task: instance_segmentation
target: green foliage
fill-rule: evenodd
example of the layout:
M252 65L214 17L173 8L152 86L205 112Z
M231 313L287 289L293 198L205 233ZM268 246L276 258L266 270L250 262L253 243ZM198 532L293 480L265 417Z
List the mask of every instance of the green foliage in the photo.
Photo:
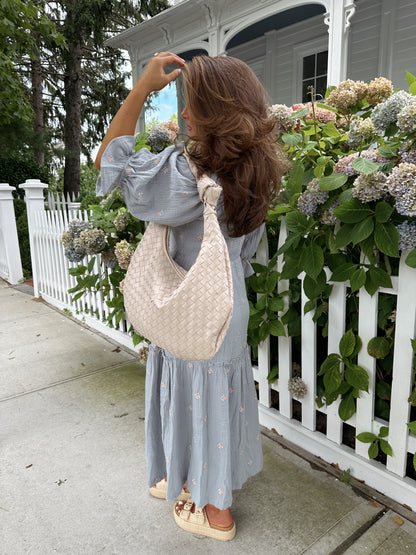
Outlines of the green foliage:
M379 453L379 447L383 453L389 456L393 456L393 451L388 441L384 439L389 435L389 427L381 426L378 436L370 432L362 432L355 437L360 441L364 443L369 443L368 455L371 460L377 457Z
M345 421L349 419L356 412L355 399L359 397L359 391L368 391L369 378L365 369L355 364L355 360L362 347L361 339L353 333L350 328L343 336L339 343L339 353L332 353L328 355L321 365L317 376L323 376L323 387L319 388L322 393L317 403L321 406L325 400L327 406L333 403L340 396L341 400L338 411L340 418ZM340 372L343 365L345 369L344 373Z

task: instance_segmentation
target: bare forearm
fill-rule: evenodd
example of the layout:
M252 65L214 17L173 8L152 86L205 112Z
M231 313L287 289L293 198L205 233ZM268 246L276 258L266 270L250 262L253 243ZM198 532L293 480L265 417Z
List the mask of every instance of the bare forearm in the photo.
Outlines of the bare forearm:
M133 135L135 131L137 121L144 104L149 93L141 83L138 81L113 119L108 129L98 152L95 162L95 166L100 169L102 156L105 150L112 139L125 135Z

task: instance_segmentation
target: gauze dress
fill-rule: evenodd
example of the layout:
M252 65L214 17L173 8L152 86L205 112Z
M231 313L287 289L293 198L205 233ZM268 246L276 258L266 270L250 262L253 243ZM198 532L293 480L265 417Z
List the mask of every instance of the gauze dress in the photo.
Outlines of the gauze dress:
M260 471L262 467L262 453L258 417L258 404L246 339L249 311L244 278L253 272L248 261L254 254L262 234L263 226L245 236L231 239L225 226L221 226L228 246L233 278L234 297L233 314L224 342L212 360L199 362L178 359L168 352L151 344L146 369L146 392L145 412L147 471L149 488L167 476L167 500L174 500L179 494L185 481L197 506L204 506L209 503L222 510L232 505L232 490L241 488L248 477ZM119 185L130 213L143 221L152 221L171 226L170 251L175 261L186 269L190 268L198 255L203 235L203 206L199 198L196 181L183 154L183 145L169 147L156 155L145 149L133 152L134 136L124 136L112 140L102 156L101 173L97 183L97 193L102 196ZM194 334L204 326L204 321L195 321Z

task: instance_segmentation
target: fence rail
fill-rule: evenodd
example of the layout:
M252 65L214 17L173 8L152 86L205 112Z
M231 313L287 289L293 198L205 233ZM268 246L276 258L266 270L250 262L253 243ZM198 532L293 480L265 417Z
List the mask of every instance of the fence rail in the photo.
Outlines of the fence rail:
M276 431L298 445L345 470L349 469L352 475L385 494L416 510L416 481L405 474L408 460L416 452L416 437L410 433L407 426L410 416L409 398L413 377L413 353L410 341L416 334L416 271L404 264L405 253L401 258L398 276L393 278L393 289L381 289L371 297L363 288L359 292L358 334L364 343L357 362L369 373L369 392L362 392L357 402L357 412L345 424L338 415L338 401L327 407L319 408L316 403L318 351L324 344L318 327L313 321L313 312L304 313L303 308L308 300L302 291L301 304L301 331L300 352L294 352L292 337L269 337L259 346L258 363L253 369L259 392L259 410L261 424ZM30 185L26 187L33 266L36 270L35 291L54 306L71 311L75 317L84 319L87 324L132 349L132 340L129 334L130 322L125 318L111 328L105 322L109 310L100 293L87 295L74 303L67 290L75 285L75 279L67 272L73 265L65 258L61 240L61 234L73 217L87 220L87 212L73 209L73 199L59 199L59 205L49 198L49 210L45 210L44 202ZM366 347L369 340L376 336L379 295L383 293L397 296L396 327L392 376L391 409L388 423L375 416L376 360L367 353ZM327 346L327 353L337 353L339 342L346 328L346 300L349 283L333 283L328 310L329 320ZM357 441L346 441L346 430L351 438L363 431L377 434L382 426L389 426L388 440L393 449L393 457L387 456L387 464L369 459L368 445ZM308 394L295 404L287 386L296 357L300 363L301 376L308 389ZM279 378L276 383L270 384L267 378L270 371L270 342L277 342ZM268 263L268 240L264 236L258 250L256 260L263 265ZM95 273L111 271L102 267L97 255L94 269ZM279 292L287 290L290 282L283 280L278 284ZM278 244L284 243L286 231L283 223ZM281 256L277 261L277 270L281 271L283 262Z

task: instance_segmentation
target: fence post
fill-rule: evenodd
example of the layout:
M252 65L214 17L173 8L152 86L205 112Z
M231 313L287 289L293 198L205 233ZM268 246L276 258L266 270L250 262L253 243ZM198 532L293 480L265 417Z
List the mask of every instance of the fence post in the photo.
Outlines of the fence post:
M12 192L15 188L6 183L0 183L0 247L3 243L5 270L0 269L0 276L7 280L11 284L15 284L23 279L23 275L18 238L16 224L15 215Z
M45 210L43 190L49 186L43 183L38 179L30 179L19 185L25 192L25 200L27 208L27 213L32 267L34 294L35 297L39 297L39 266L40 262L38 257L36 237L36 228L34 216L34 212Z

